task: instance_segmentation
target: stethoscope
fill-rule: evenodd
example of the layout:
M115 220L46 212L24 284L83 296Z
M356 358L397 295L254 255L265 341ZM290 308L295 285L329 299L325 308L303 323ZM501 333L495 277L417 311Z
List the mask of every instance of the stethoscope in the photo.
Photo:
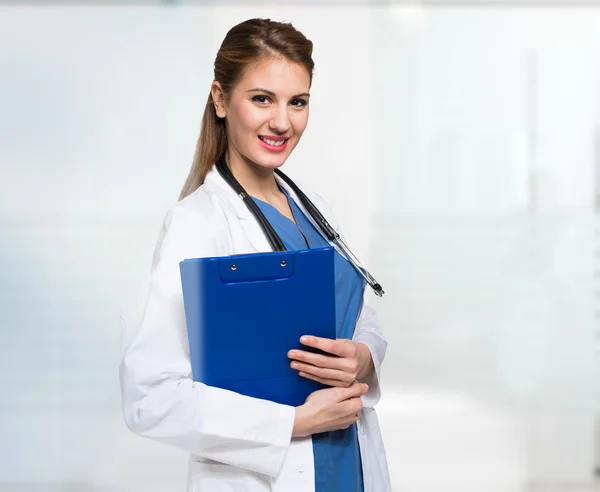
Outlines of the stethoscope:
M382 287L362 265L341 238L306 195L299 189L295 183L280 170L276 168L275 173L284 180L297 195L306 210L328 240L337 246L345 257L370 285L377 296L381 297L384 293ZM250 197L231 172L223 154L216 164L216 168L223 178L241 198L258 222L266 237L273 251L287 251L285 246L254 200Z

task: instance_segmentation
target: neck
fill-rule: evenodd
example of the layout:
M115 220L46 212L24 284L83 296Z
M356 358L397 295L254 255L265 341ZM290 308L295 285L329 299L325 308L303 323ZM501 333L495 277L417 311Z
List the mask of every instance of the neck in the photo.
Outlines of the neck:
M226 161L230 168L233 175L248 194L265 201L274 196L278 196L281 193L278 187L273 169L264 168L253 163L247 159L234 152L226 151Z

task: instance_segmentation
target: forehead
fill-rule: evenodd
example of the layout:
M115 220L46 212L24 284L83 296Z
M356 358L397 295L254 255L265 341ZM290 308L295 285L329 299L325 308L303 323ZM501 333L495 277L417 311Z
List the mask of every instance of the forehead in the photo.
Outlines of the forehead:
M266 89L281 95L291 95L309 92L310 86L310 77L308 71L300 64L279 58L266 59L250 66L246 71L243 77L237 85L239 89L244 91L256 88Z

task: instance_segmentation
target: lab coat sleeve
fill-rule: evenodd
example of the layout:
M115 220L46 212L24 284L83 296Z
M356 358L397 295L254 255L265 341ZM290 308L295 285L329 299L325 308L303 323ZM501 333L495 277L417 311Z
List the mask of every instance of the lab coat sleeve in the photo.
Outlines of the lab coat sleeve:
M370 350L374 366L374 370L362 382L368 384L369 388L366 394L362 396L363 407L372 408L377 404L381 397L380 380L380 368L386 353L387 346L387 342L381 330L376 311L364 301L352 341L364 343Z
M360 382L368 384L369 388L368 392L362 396L363 407L373 408L379 401L381 396L380 381L380 369L386 353L387 347L387 342L381 329L377 314L373 308L364 301L357 323L353 337L353 341L363 343L369 348L372 358L375 370ZM314 196L320 204L319 208L334 228L340 235L343 241L347 244L342 231L331 209L326 203L318 194L314 193Z
M179 262L186 258L216 256L223 248L210 224L216 222L197 211L176 205L167 215L155 250L150 278L138 299L122 312L122 359L120 373L124 419L129 429L141 436L172 445L199 456L274 477L278 475L290 443L295 414L293 407L253 398L192 381L191 368L179 269Z

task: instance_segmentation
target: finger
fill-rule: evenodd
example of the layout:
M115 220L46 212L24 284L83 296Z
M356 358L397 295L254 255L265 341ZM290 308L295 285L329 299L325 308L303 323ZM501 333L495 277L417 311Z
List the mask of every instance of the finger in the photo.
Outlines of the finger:
M291 363L291 368L323 379L327 379L338 380L348 384L345 386L349 386L356 380L357 372L351 373L333 369L327 369L295 361Z
M344 391L343 395L345 399L356 398L361 396L367 393L368 389L368 385L364 383L359 383L358 381L353 383L350 387L343 390Z
M300 338L300 342L304 345L319 349L325 352L342 357L352 357L356 355L356 349L351 341L346 339L335 339L337 340L313 336L305 335Z
M324 368L343 370L349 365L346 360L337 357L318 354L300 350L292 350L287 353L289 358L307 363L312 365Z
M332 387L347 388L348 384L338 380L321 378L307 373L300 372L299 375L303 377Z
M360 397L352 398L344 401L339 404L339 411L346 417L352 416L358 414L362 409L362 401Z
M338 402L343 402L347 401L351 399L356 399L360 400L360 397L368 391L368 385L355 381L351 386L347 387L338 387L336 396Z

